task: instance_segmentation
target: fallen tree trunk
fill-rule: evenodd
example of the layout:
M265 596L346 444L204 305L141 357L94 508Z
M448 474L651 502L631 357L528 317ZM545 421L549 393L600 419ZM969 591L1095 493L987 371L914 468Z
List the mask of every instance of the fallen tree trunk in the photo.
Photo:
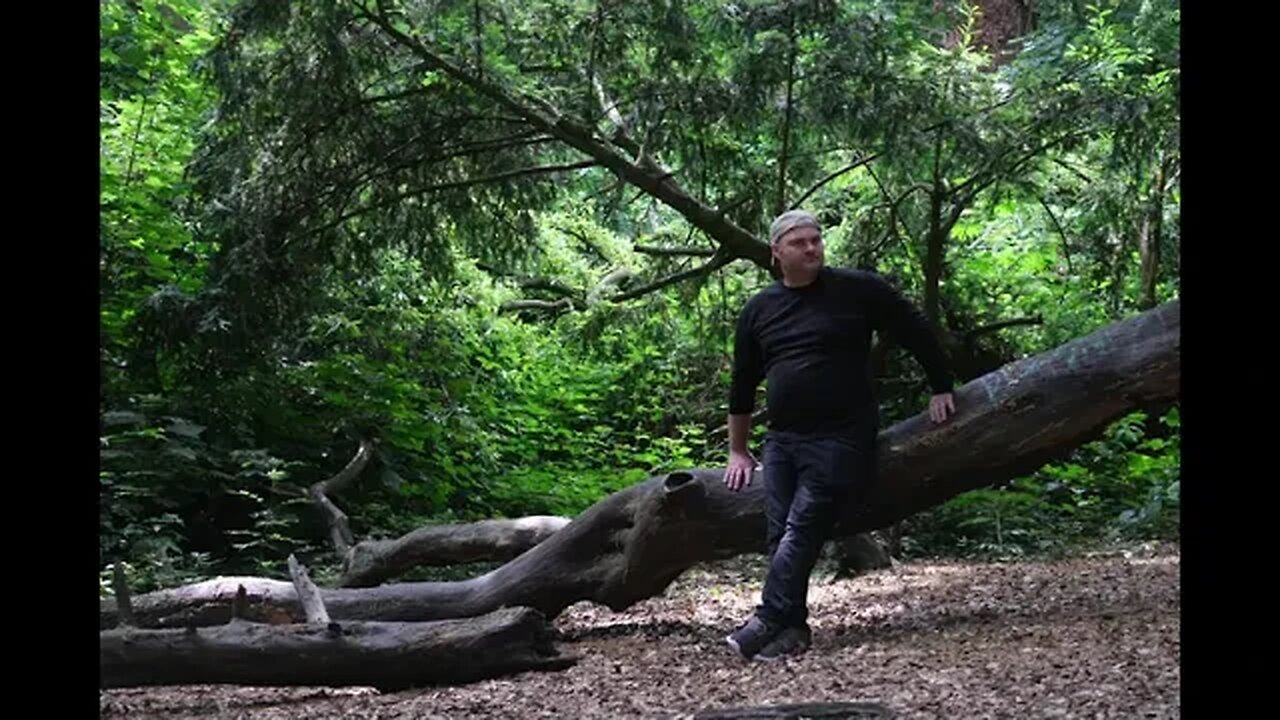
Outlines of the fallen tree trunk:
M837 530L843 536L883 527L971 490L999 484L1030 472L1101 434L1111 423L1139 406L1180 397L1180 303L1176 300L1038 355L1017 361L956 389L957 415L935 427L923 412L880 433L879 480L864 506L851 508ZM364 589L323 590L323 599L333 619L423 620L481 615L501 606L529 606L553 618L576 601L590 600L619 611L659 593L694 563L762 550L765 528L763 483L759 471L745 490L732 492L722 483L723 468L702 468L652 478L603 498L551 537L498 569L467 581L407 583ZM199 621L225 622L229 610L224 587L215 582L134 597L132 610L139 625L168 625ZM258 580L259 595L250 588L250 612L300 617L296 598L289 584ZM115 603L103 602L101 622L113 620Z
M213 628L153 629L126 628L100 632L100 688L190 684L371 686L387 691L426 685L465 682L530 670L559 670L575 663L574 657L556 655L544 616L529 608L504 608L478 617L418 623L356 621L348 623L269 625L238 620Z
M512 559L545 540L570 523L570 518L551 516L531 516L522 518L486 520L474 523L423 527L394 540L361 541L349 551L339 585L345 587L369 587L395 577L414 567Z

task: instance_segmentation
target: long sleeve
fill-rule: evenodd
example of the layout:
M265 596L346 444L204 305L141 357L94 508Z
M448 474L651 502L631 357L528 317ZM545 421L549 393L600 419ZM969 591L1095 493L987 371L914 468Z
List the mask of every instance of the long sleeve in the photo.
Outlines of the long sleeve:
M954 380L947 357L936 335L930 326L924 313L896 288L882 277L869 273L872 300L876 311L876 326L893 337L914 356L921 365L932 389L935 394L953 391Z
M751 306L749 303L739 315L735 333L735 342L729 403L729 415L750 414L754 409L754 397L756 388L763 378L764 371L762 353L751 329Z

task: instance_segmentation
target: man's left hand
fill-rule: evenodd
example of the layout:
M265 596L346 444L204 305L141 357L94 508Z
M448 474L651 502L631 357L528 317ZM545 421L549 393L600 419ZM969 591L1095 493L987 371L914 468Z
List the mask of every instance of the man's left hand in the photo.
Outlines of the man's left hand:
M940 423L946 420L948 416L955 413L954 399L952 393L935 394L931 397L929 405L929 413L930 417L935 424Z

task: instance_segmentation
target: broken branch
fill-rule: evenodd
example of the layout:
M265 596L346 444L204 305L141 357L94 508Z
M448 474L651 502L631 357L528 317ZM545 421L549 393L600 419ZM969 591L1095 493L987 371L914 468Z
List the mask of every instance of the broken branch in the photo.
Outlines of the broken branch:
M526 299L503 302L498 309L499 313L529 310L540 310L553 311L574 308L571 298L561 298L554 301L550 301L535 299Z
M574 664L575 658L556 654L551 633L541 613L524 607L509 607L471 618L430 622L349 622L336 629L308 624L267 625L245 622L202 628L108 630L100 632L100 688L217 683L259 686L371 686L387 691L427 685L465 682L530 670L559 670Z
M373 442L362 437L356 454L341 471L327 480L315 483L308 490L308 495L317 503L328 518L331 536L335 550L341 556L345 556L354 543L354 538L349 527L348 516L330 500L329 495L342 489L361 473L371 457L373 449Z
M966 344L970 344L979 337L996 332L1006 328L1018 326L1039 325L1043 324L1043 320L1042 316L1036 316L1032 317L1025 317L1006 320L979 327L967 332L964 337Z
M657 256L693 256L710 257L714 255L715 250L710 248L682 247L662 247L636 244L632 247L638 253Z
M624 302L686 280L707 275L731 262L733 258L721 247L707 263L666 277L640 287L621 293L610 298L614 302Z
M119 625L123 627L130 627L135 625L130 594L122 563L116 562L113 568L113 585L119 611Z
M295 555L290 554L288 561L289 572L307 623L314 624L328 625L330 620L319 591L308 575L306 570L299 563Z

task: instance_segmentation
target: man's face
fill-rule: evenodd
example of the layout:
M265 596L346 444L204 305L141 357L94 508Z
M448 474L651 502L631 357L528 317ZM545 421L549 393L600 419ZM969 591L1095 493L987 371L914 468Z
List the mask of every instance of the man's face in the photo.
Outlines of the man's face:
M820 230L810 226L801 226L788 231L772 246L772 253L784 274L811 273L821 269L824 261L824 249Z

